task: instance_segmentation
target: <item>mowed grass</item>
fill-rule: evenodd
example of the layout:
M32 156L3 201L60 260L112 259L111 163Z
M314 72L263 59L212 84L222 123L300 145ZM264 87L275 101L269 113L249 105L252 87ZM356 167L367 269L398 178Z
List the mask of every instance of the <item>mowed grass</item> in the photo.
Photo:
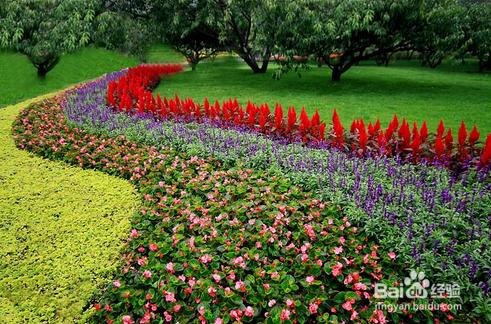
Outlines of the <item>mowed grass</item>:
M90 79L95 78L107 72L119 70L125 67L137 65L138 61L136 58L122 54L113 52L98 48L88 47L74 53L64 55L57 66L51 71L48 74L44 80L37 77L37 71L28 60L26 56L12 52L0 52L0 107L19 102L25 99L34 97L38 95L65 88L70 85L75 84Z
M436 69L422 68L418 61L396 61L388 67L380 67L371 62L366 62L354 67L344 74L340 82L330 82L330 71L328 67L319 68L313 65L309 71L302 71L300 79L293 71L279 80L272 79L273 65L266 74L256 75L236 57L226 56L199 65L196 71L187 70L183 73L170 77L160 84L156 91L162 95L171 96L177 94L182 97L190 97L202 101L205 96L211 101L216 99L220 101L236 97L242 105L249 99L257 103L267 102L273 110L275 102L281 102L284 108L294 105L299 113L303 105L311 115L318 108L322 118L330 122L333 108L337 109L345 128L349 128L351 121L355 118L363 117L367 122L380 118L383 126L387 125L395 113L411 122L416 121L419 125L426 119L431 130L435 130L440 119L444 120L446 126L452 127L456 131L462 120L469 126L476 124L483 134L491 132L491 74L478 74L476 64L465 65L446 63Z

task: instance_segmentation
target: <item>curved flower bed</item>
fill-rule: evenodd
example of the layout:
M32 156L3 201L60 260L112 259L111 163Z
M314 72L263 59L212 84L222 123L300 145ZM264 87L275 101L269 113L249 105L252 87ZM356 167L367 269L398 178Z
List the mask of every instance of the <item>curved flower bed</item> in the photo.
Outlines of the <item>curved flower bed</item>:
M439 164L435 165L421 162L416 165L403 163L402 157L391 158L377 155L360 158L356 152L349 153L334 149L327 150L283 141L243 127L224 126L216 121L204 120L200 123L172 118L163 120L155 119L153 114L145 113L130 114L117 112L106 104L107 83L120 77L118 73L101 78L67 94L62 108L72 124L98 134L113 136L123 134L134 141L156 146L170 146L180 151L205 157L214 156L228 166L244 165L257 170L265 170L280 177L285 178L320 197L342 205L353 222L386 247L393 249L407 265L424 271L432 282L457 282L462 286L460 301L468 313L483 317L489 301L491 283L489 241L491 237L491 188L489 167L471 168L459 173L453 173Z
M452 319L455 315L445 307L447 300L440 300L443 310L422 312L400 311L391 313L375 309L372 286L379 281L391 286L404 275L404 266L395 253L373 243L344 216L341 209L315 198L281 178L245 169L224 169L219 161L178 153L170 149L150 147L118 137L96 135L67 125L63 111L55 99L35 105L21 113L14 125L14 137L19 147L53 159L58 159L86 168L92 168L127 179L133 183L143 197L143 208L135 216L123 260L121 273L107 288L102 299L94 304L94 321L133 323L166 322L251 322L268 321L275 322L338 321L405 322L426 317Z

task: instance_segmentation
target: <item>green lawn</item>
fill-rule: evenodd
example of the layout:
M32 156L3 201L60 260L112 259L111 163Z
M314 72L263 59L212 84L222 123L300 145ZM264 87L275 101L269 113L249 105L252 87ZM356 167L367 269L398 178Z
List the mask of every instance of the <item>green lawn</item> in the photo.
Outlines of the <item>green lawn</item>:
M85 80L97 77L107 72L112 71L119 70L124 67L131 66L138 64L137 59L124 55L97 48L86 48L71 54L63 56L59 64L51 71L47 75L45 80L38 79L36 70L25 56L16 53L8 52L0 52L0 107L10 104L16 103L25 99L30 98L75 84Z
M294 73L287 74L279 81L272 79L273 66L265 75L254 75L247 66L234 57L222 57L210 62L200 64L195 72L189 70L162 82L155 91L167 96L176 94L201 100L205 97L222 100L235 97L243 104L249 99L257 103L268 102L270 106L279 101L285 106L293 105L298 108L305 106L310 113L318 107L322 118L331 120L332 108L336 107L346 128L352 120L361 116L367 120L375 120L378 116L385 126L395 113L412 121L421 122L426 119L430 128L434 130L441 117L451 128L457 128L463 119L468 125L476 124L482 132L491 132L491 74L477 74L475 64L459 65L446 64L436 69L422 68L417 61L398 61L387 67L380 67L369 62L354 67L342 76L341 83L330 82L330 70L326 67L320 68L314 67L310 70L302 73L301 79Z
M285 106L292 105L298 108L305 106L310 113L319 108L322 118L330 120L333 107L337 108L343 122L347 128L352 119L362 116L367 120L375 120L378 116L385 125L395 113L412 121L427 120L433 130L441 117L451 128L457 128L462 119L470 125L476 124L482 132L491 132L491 74L477 74L475 64L460 65L447 63L435 69L421 68L417 61L398 61L387 67L379 67L369 62L354 67L343 76L340 83L330 82L330 70L326 67L321 68L313 67L308 71L304 71L301 78L292 72L278 81L272 78L273 65L265 75L253 75L245 64L233 57L219 57L213 61L201 63L195 72L188 70L161 83L155 91L168 96L176 94L202 100L205 96L211 100L237 97L242 104L249 99L256 102L267 102L271 105L278 101ZM107 72L138 64L135 58L97 48L86 48L75 53L64 56L59 64L47 76L45 80L38 79L35 70L24 56L7 52L0 53L0 107L92 78ZM147 62L184 62L183 57L168 46L160 45L151 47L147 54Z

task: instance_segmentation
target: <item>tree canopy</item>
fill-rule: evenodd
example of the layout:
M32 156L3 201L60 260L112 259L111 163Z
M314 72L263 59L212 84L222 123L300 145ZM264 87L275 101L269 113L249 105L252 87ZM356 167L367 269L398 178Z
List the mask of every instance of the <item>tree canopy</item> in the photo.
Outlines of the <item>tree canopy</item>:
M61 54L74 50L89 43L94 27L93 23L100 9L100 2L96 0L26 0L22 1L10 0L3 0L0 9L0 48L12 48L26 55L36 68L40 77L44 77L59 61Z

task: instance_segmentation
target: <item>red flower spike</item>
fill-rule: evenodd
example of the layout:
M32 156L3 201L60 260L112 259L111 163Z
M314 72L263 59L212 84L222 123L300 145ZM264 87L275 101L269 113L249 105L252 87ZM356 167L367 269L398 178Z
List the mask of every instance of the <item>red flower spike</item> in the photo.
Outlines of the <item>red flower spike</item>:
M445 144L447 151L451 151L452 149L453 143L453 139L452 132L451 128L449 128L445 137Z
M281 106L277 103L275 107L275 117L274 115L275 121L275 128L278 133L282 133L283 129L283 110Z
M486 141L483 148L481 156L481 162L482 166L486 166L487 164L491 162L491 134L488 134L487 137Z
M325 133L326 125L327 124L323 123L319 126L319 135L318 139L322 141L325 139Z
M464 122L462 121L459 129L458 136L458 142L461 147L465 146L467 137L467 132L466 127Z
M395 113L392 121L390 125L390 127L394 130L396 130L398 128L399 124L398 118L396 114Z
M266 125L266 116L262 110L259 115L259 125L262 131L265 131Z
M370 137L374 137L375 133L374 127L373 126L370 120L368 127L368 132L370 136Z
M358 128L358 122L357 120L353 120L353 121L350 128L350 133L353 133L351 134L355 133L355 132Z
M335 133L336 139L335 138L336 146L342 146L343 144L343 127L340 121L340 119L337 113L336 109L334 109L332 118L333 124L333 129Z
M311 121L311 125L312 127L319 126L320 124L320 117L318 112L317 109L312 117Z
M436 140L435 141L434 148L436 157L437 157L440 161L444 152L444 145L441 136L437 136Z
M474 125L472 130L469 136L469 144L472 146L479 140L480 134L477 129L476 126L477 125Z
M418 133L416 133L411 144L411 148L413 152L413 158L414 162L418 162L417 161L419 154L420 149L421 141L420 137Z
M443 136L443 135L445 128L442 120L440 120L437 130L437 136Z
M300 118L300 124L299 128L302 135L305 135L310 126L310 121L304 107L303 106L301 111Z
M368 138L365 128L358 128L362 130L359 133L359 144L362 151L365 151Z
M423 123L420 130L420 135L422 143L424 143L426 140L428 136L428 129L426 121L423 121Z
M401 126L398 132L398 136L402 141L403 148L404 147L408 147L410 144L410 138L411 136L408 123L407 122L404 118Z
M288 131L291 131L293 127L296 123L296 112L294 107L289 107L288 110Z
M380 121L381 120L377 119L374 126L374 132L377 133L380 131L381 127Z
M418 126L417 128L417 124L415 121L413 124L412 134L413 140L417 135L417 137L421 136L419 134Z

